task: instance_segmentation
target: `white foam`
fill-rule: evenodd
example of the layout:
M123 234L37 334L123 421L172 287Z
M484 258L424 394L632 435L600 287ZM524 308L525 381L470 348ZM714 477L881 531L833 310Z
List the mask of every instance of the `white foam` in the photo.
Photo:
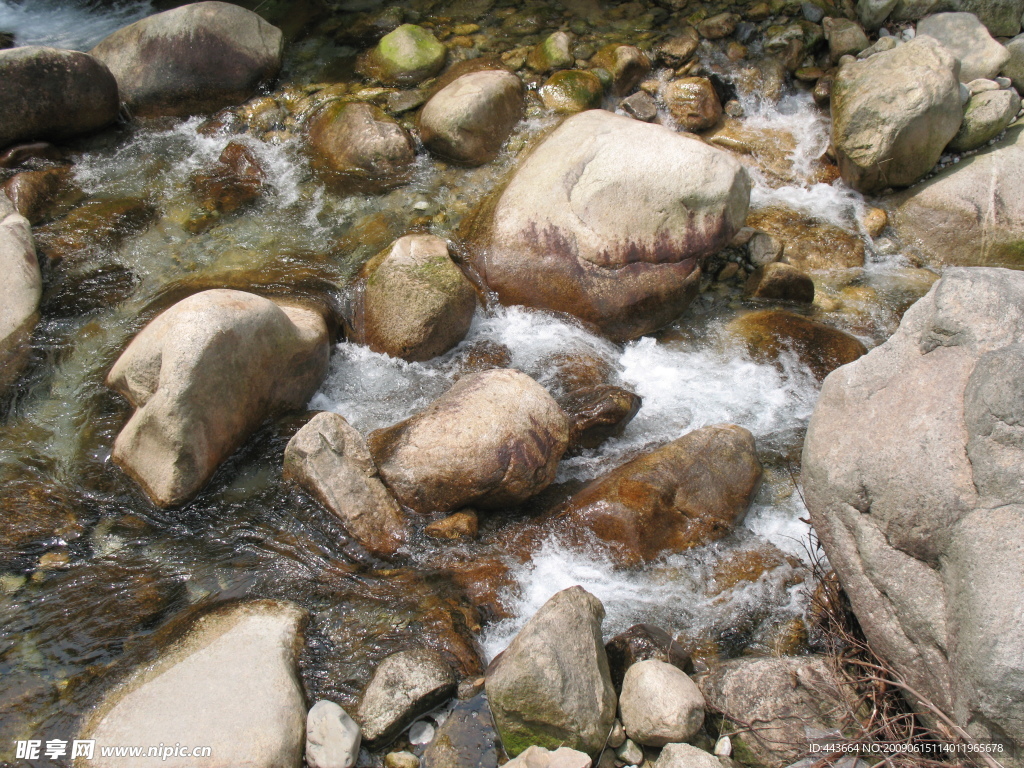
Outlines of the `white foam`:
M87 51L111 33L154 12L148 0L128 0L114 5L99 7L83 2L68 2L64 0L26 0L22 3L11 0L0 0L0 31L13 32L17 46L38 45Z

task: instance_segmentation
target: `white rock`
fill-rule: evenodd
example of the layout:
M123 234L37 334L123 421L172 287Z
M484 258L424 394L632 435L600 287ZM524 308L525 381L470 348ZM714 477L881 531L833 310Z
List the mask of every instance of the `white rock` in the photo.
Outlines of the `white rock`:
M38 308L42 292L41 274L28 220L17 213L4 194L0 191L0 271L4 275L0 288L0 392L14 382L23 370L28 358L30 336L38 319Z
M955 12L957 13L941 13L926 17L918 23L917 34L929 36L937 40L952 53L960 62L960 80L966 83L979 78L991 78L997 75L1010 58L1009 52L993 38L973 13Z
M320 700L312 707L307 715L306 732L306 762L309 768L351 768L356 762L358 756L361 736L358 724L336 703L324 700Z
M722 768L722 764L718 758L693 746L683 743L673 743L665 746L658 759L654 764L654 768Z
M301 764L306 718L302 687L297 674L297 653L301 647L300 630L306 611L290 603L263 600L233 605L202 616L182 639L170 647L153 663L142 668L121 685L105 696L76 738L94 740L100 745L167 744L211 746L212 756L201 761L204 768L278 768ZM139 768L139 758L102 757L97 750L95 758L80 764L92 768ZM171 757L158 763L165 768L195 768L198 763L190 757Z
M683 672L673 665L659 660L650 659L633 664L625 673L619 704L622 722L628 736L633 740L646 746L660 747L668 743L686 741L698 732L703 723L705 700L696 684Z
M422 745L430 743L434 739L435 731L434 726L425 721L421 720L413 723L408 732L408 739L410 744L417 745Z
M591 768L591 758L584 753L565 747L553 751L537 746L530 746L517 757L505 764L505 768Z

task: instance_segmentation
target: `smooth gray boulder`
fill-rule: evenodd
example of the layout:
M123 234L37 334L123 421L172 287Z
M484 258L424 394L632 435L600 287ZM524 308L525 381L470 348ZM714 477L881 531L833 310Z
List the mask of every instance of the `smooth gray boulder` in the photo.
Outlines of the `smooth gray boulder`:
M857 0L856 7L857 16L864 29L872 32L879 29L900 0Z
M375 351L410 361L425 361L445 353L462 341L470 327L477 303L477 291L450 257L447 243L441 238L427 233L403 236L367 263L361 270L352 305L352 340L366 344Z
M494 369L465 376L423 411L398 424L372 432L367 441L383 480L404 506L421 513L451 512L466 506L500 508L515 505L540 492L552 482L570 438L570 420L543 386L522 372L512 369Z
M305 757L308 768L352 768L357 761L361 739L360 727L340 706L331 701L320 700L307 713Z
M1014 766L1024 763L1024 604L1018 585L1024 582L1024 342L1024 273L1010 269L948 269L925 296L907 311L896 333L884 344L827 377L810 423L803 453L803 487L812 522L873 649L913 687L980 741L1004 744L1000 762Z
M619 701L622 724L630 739L645 746L661 747L669 743L686 742L698 733L704 722L704 698L696 684L681 670L669 663L654 659L648 659L634 664L626 670Z
M141 668L125 682L106 694L75 738L95 740L99 745L199 745L211 747L211 756L198 760L189 756L162 756L161 765L173 768L194 768L198 762L211 768L277 768L301 765L306 721L304 697L297 666L306 612L292 603L262 600L226 606L200 617L182 639L163 651L156 661ZM137 768L139 757L103 757L97 748L92 759L80 758L74 765L107 768Z
M841 174L845 182L861 192L877 192L889 187L907 186L931 170L959 128L962 117L957 59L935 40L922 36L888 51L842 65L837 74L831 91L832 140Z
M364 740L371 749L386 745L419 716L442 704L456 694L457 681L450 666L439 652L425 647L391 654L380 663L363 695L356 714L356 720L360 723Z
M1021 99L1015 90L1011 88L1003 90L988 90L973 94L966 105L963 122L958 132L948 146L950 151L963 152L979 148L1005 130L1016 117L1021 105Z
M709 706L731 717L751 724L754 729L730 735L734 750L741 750L765 768L784 768L808 753L809 733L833 730L842 724L843 718L855 701L855 696L834 675L827 659L821 656L801 657L746 657L728 660L700 677L697 682Z
M550 750L536 746L531 746L522 753L505 764L509 768L591 768L591 759L587 754L565 747Z
M186 5L144 18L113 33L96 45L90 53L106 65L116 78L121 99L134 116L187 115L210 112L246 101L261 86L272 82L280 71L283 46L282 32L253 12L233 4L211 0Z
M929 265L986 266L1021 267L1024 263L1024 128L1015 126L1008 130L1004 140L944 170L928 181L891 198L892 210L889 218L905 246Z
M713 755L689 744L681 743L668 744L661 752L658 758L653 764L654 768L721 768L722 763Z
M512 756L519 755L532 745L554 750L563 746L595 756L602 750L615 718L616 699L601 634L604 609L600 601L577 585L557 593L531 618L502 654L493 661L486 674L486 692L505 751Z
M136 410L113 443L112 459L137 481L158 506L173 506L187 501L203 487L221 463L269 417L304 406L326 375L329 353L327 324L319 311L283 304L246 292L214 288L182 300L156 317L134 338L110 370L105 382L128 400Z
M917 26L917 34L929 36L937 40L953 54L960 62L960 81L966 83L981 78L990 79L996 76L1010 59L1010 53L993 38L973 13L941 13L922 19Z
M728 153L668 129L601 110L588 110L569 118L533 150L495 200L487 201L466 223L463 234L471 260L484 282L507 304L520 304L570 313L598 326L605 334L618 339L632 338L659 328L677 318L695 295L704 258L723 249L745 222L751 184L741 164Z
M46 139L61 140L100 129L113 123L118 117L118 85L114 76L103 62L86 53L39 46L24 46L0 51L0 134L0 150L17 141Z
M523 83L516 74L504 70L482 70L459 77L432 96L418 115L418 126L423 144L433 153L457 163L473 166L484 164L494 159L514 127L524 115L525 107Z
M298 482L344 523L347 531L369 551L383 557L393 557L406 542L408 525L401 508L382 482L364 439L341 415L330 412L321 412L315 416L291 438L284 452L284 477Z
M5 276L0 289L0 396L20 376L28 360L30 338L39 317L38 310L42 292L42 280L29 222L15 210L12 204L0 192L0 272Z
M1004 46L1009 54L1009 58L1003 66L1000 74L1010 78L1014 87L1019 92L1024 90L1024 35L1019 35L1007 42Z

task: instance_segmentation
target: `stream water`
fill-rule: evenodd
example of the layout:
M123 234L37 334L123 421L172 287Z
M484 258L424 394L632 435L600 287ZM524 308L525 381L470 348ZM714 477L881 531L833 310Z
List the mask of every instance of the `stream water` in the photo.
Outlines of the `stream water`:
M730 421L754 433L767 477L745 522L729 538L634 569L618 569L597 546L584 552L543 536L525 559L508 551L508 530L537 512L532 508L487 517L476 541L452 545L416 535L398 563L377 561L348 539L340 523L301 491L280 479L284 444L308 417L302 413L267 425L221 469L197 499L179 509L159 510L109 461L110 445L129 414L127 405L103 386L103 377L133 335L160 310L197 289L226 286L343 300L345 284L366 259L412 228L452 238L462 217L502 180L524 150L559 123L534 99L499 159L479 169L463 169L437 161L421 150L412 182L381 196L340 195L323 186L310 171L298 133L285 128L257 134L199 133L201 119L132 124L73 146L74 175L80 193L67 209L95 201L134 201L152 211L144 226L102 242L83 232L85 256L50 271L31 364L1 416L0 460L0 762L18 737L61 738L123 667L147 657L160 633L205 607L233 597L276 597L296 601L312 612L301 669L310 699L329 698L352 705L381 657L419 641L443 649L459 662L463 674L477 674L550 595L579 583L605 602L607 637L639 622L653 622L685 638L702 656L804 648L814 546L796 483L802 437L820 385L794 354L775 364L753 362L725 324L754 305L742 300L740 285L707 280L703 293L677 323L656 335L617 346L560 317L518 307L479 308L467 340L441 358L409 364L342 340L334 347L329 375L308 408L337 411L364 433L410 416L448 388L468 358L482 349L504 348L511 364L553 390L561 386L563 361L581 359L604 366L609 380L641 395L644 405L621 437L563 461L549 500L697 427ZM781 205L840 228L866 245L865 267L814 272L819 299L809 313L875 346L893 332L905 307L925 292L935 275L911 266L888 237L873 242L859 224L867 202L841 184L814 181L815 164L828 145L828 119L807 93L791 87L779 103L741 94L745 125L793 137L787 181L753 170L755 210ZM472 12L482 38L502 39L509 14L535 11L540 24L508 44L530 46L567 21L582 39L652 45L669 12L635 3L607 15L589 4L531 5L498 1ZM109 32L152 11L147 2L99 5L0 0L0 31L12 31L17 42L87 49ZM213 164L231 139L244 141L264 164L270 188L255 208L197 232L190 176ZM286 48L285 74L273 95L282 104L312 82L349 79L355 50L339 42L328 25ZM494 599L475 608L467 584L487 562L495 565ZM421 23L450 24L451 8L424 0L405 10ZM730 76L735 66L707 50L708 61Z

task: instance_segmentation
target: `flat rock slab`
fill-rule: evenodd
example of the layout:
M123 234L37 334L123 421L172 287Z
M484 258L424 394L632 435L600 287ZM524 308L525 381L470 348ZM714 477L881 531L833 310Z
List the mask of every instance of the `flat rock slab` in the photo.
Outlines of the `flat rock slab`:
M199 763L210 768L283 768L297 768L302 760L306 719L304 696L296 667L306 612L291 603L266 600L232 605L201 617L181 640L167 649L153 664L141 669L120 686L106 695L76 738L96 740L95 758L77 760L76 767L137 768L140 758L101 757L99 747L121 745L199 745L211 747L211 757L200 759L170 756L159 763L170 768L194 768Z

